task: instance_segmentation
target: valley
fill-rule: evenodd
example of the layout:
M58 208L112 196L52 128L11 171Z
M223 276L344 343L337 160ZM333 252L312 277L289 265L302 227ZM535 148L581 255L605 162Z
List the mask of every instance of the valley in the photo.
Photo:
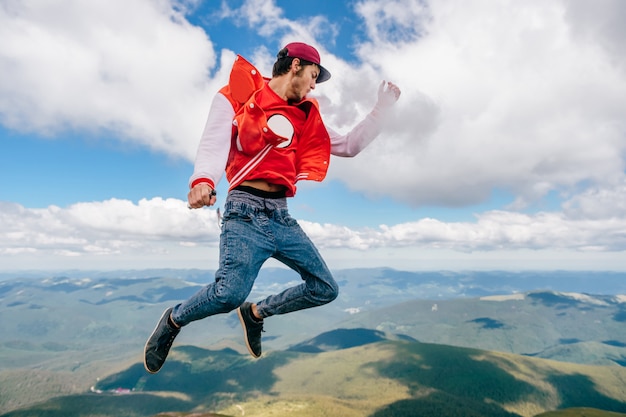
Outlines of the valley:
M277 317L267 321L262 359L252 362L243 348L238 319L234 313L192 323L177 339L170 359L159 375L147 375L141 362L143 344L163 309L198 290L211 276L211 271L124 271L111 276L76 271L57 276L3 278L0 283L0 416L93 416L133 415L150 417L163 413L215 413L228 416L251 415L293 415L284 410L298 410L297 415L393 416L416 415L416 410L432 410L443 406L472 415L532 416L558 409L590 407L613 413L624 412L626 347L623 276L609 272L605 277L558 273L546 276L505 273L419 273L380 269L336 271L342 292L336 302L321 308ZM264 269L250 297L256 299L294 283L299 278L289 270ZM54 414L52 410L71 411L77 414ZM604 288L604 294L583 291Z

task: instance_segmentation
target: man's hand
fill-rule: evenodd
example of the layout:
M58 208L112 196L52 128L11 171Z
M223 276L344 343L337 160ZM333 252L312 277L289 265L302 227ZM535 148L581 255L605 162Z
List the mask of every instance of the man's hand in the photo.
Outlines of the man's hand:
M378 92L378 98L376 103L371 113L375 117L379 118L383 118L388 115L390 110L393 105L398 99L400 95L400 90L398 86L391 82L387 82L383 80L379 87Z
M208 183L199 183L190 190L188 194L188 202L189 208L201 208L205 206L213 206L216 202L216 193L214 189L210 187Z
M401 93L401 92L398 86L391 82L386 82L383 80L379 87L378 92L378 98L376 106L379 110L385 110L391 107L398 99Z

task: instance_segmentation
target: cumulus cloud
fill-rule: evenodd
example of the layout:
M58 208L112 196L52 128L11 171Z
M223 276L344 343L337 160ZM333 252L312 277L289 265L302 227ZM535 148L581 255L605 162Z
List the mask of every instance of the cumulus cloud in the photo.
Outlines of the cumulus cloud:
M444 222L433 218L357 231L340 225L301 223L322 249L444 248L465 253L484 250L561 248L578 251L624 251L626 124L623 111L626 106L626 6L619 0L584 1L580 0L472 2L461 0L360 0L353 4L365 27L366 38L354 45L358 63L334 55L316 40L338 29L322 15L291 22L274 1L246 0L234 11L223 1L219 16L256 30L262 37L283 43L298 39L317 45L334 78L316 90L326 122L344 132L358 122L374 106L379 80L392 80L402 87L402 96L380 137L356 159L333 159L328 178L344 181L350 188L367 194L370 189L417 208L426 205L461 207L484 202L496 188L516 196L511 206L476 214L475 222ZM114 133L119 138L192 160L212 95L225 82L235 51L217 51L206 31L188 21L185 14L194 1L153 0L79 2L71 0L10 0L0 3L0 122L10 129L53 136L65 130ZM2 255L53 253L66 256L152 252L217 243L218 230L213 210L189 211L181 201L153 199L134 203L122 200L75 204L66 208L31 209L4 203L1 212ZM533 213L524 210L550 193L563 199L562 211ZM260 46L252 60L267 74L276 53Z
M333 27L323 15L300 21L290 21L274 2L247 0L235 11L223 2L220 17L254 28L266 39L276 36L284 42L299 38L317 45L333 75L332 86L320 86L317 92L327 123L345 132L372 108L380 79L392 79L404 90L385 132L356 161L335 159L328 177L342 180L355 190L365 192L373 188L407 204L461 206L483 202L495 187L516 195L519 209L553 192L574 192L585 183L609 188L624 177L626 85L624 28L621 24L626 13L623 2L606 0L597 3L561 1L489 2L394 0L361 0L353 6L365 24L367 38L355 47L361 63L347 62L331 54L315 41L318 34ZM192 159L211 95L224 83L234 52L224 50L220 60L206 31L186 21L184 3L171 1L98 1L87 4L67 0L66 7L39 0L3 2L0 8L0 118L9 128L53 134L60 129L104 130L164 152ZM275 52L262 47L254 59L267 73Z
M624 177L625 125L623 111L626 106L626 79L620 45L625 45L622 26L607 31L603 25L604 19L613 13L626 17L621 2L602 2L592 5L585 2L535 1L469 2L451 1L428 1L428 10L417 7L406 9L423 31L405 40L390 41L380 35L392 21L401 31L405 18L381 11L377 1L362 1L359 9L374 38L359 47L359 54L367 65L376 65L404 88L394 123L356 162L334 161L333 175L343 178L356 190L385 190L396 199L413 205L434 204L460 206L485 201L493 188L504 189L518 196L517 204L521 208L555 191L570 192L587 183L610 188ZM599 7L605 11L585 14L585 10Z
M607 220L611 220L623 218L626 214L626 182L622 182L621 184L617 184L613 187L609 188L591 187L572 197L569 201L565 202L563 206L565 214L569 217L580 219ZM622 229L619 233L625 233Z
M23 253L53 253L67 256L100 255L120 254L124 251L141 252L155 245L164 247L171 243L184 246L205 245L215 245L219 238L218 220L214 210L189 210L181 200L156 198L149 200L141 200L136 204L127 200L113 199L101 202L85 203L78 203L65 208L51 206L44 209L29 209L14 203L0 203L0 233L3 243L0 253L3 257Z
M176 252L199 248L208 256L216 257L220 229L216 211L211 209L189 210L181 200L155 198L136 202L114 199L100 202L75 204L65 208L53 206L43 209L29 209L13 203L0 203L0 237L4 243L0 250L0 257L9 260L13 257L40 259L54 256L64 258L71 265L72 258L81 258L80 262L90 262L105 255L114 260L118 257L149 259L161 261ZM443 249L466 253L477 251L558 249L579 252L626 251L626 218L592 219L555 212L542 212L532 215L496 210L477 215L475 222L444 222L431 218L400 224L383 224L376 228L353 229L339 225L301 221L301 226L322 250L349 249L357 251L410 248L418 253L425 250Z
M194 154L211 96L225 78L225 74L217 73L212 80L208 75L216 69L218 58L207 35L201 28L193 26L167 1L123 1L119 0L84 2L68 0L57 2L38 0L10 1L0 3L0 119L5 126L19 131L34 132L51 136L68 129L98 133L105 131L111 132L123 139L134 141L153 149L191 158Z

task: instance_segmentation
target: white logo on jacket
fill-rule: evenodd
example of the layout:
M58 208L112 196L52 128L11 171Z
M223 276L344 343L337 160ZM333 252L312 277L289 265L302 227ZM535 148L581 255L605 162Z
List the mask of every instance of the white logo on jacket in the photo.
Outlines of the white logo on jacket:
M276 135L288 139L275 146L281 148L286 148L291 144L293 140L294 128L292 124L287 117L280 114L274 114L268 118L267 123L268 126Z

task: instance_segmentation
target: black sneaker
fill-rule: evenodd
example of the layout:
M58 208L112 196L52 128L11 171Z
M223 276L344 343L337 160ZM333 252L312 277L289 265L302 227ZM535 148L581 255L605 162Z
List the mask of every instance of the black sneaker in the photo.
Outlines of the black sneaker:
M169 324L168 320L173 309L168 307L163 314L145 345L144 354L144 365L146 370L151 373L157 373L161 368L165 361L174 340L180 331L180 328L176 328Z
M245 302L237 310L240 321L244 331L244 338L248 349L251 355L256 358L260 357L262 352L261 347L261 334L263 330L263 321L257 321L252 314L252 303Z

